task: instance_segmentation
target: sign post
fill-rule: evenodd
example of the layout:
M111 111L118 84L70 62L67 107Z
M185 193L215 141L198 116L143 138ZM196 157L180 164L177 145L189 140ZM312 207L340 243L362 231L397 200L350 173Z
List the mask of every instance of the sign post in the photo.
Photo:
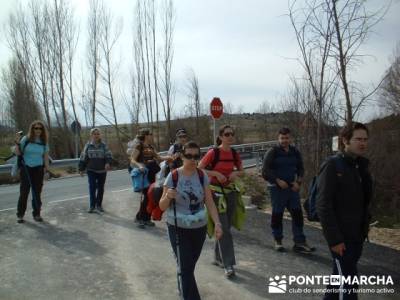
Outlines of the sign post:
M214 97L211 102L210 105L210 111L211 115L213 118L213 124L214 140L214 144L216 147L216 119L219 119L223 114L223 106L222 102L219 97Z
M71 126L71 129L75 136L75 157L78 158L79 158L79 134L81 130L81 126L79 122L76 120L72 122L70 126Z

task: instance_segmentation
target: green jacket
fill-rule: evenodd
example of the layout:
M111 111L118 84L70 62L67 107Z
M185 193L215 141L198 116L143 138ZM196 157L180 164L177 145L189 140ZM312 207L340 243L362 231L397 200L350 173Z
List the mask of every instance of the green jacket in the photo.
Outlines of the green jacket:
M235 210L235 214L233 216L232 222L232 226L236 228L237 230L241 230L245 221L246 217L246 212L244 203L242 199L242 195L244 192L244 188L243 184L239 181L234 181L236 182L230 184L223 189L225 194L230 194L228 193L234 192L238 193L237 201L237 205ZM223 193L221 186L210 185L210 188L214 194L219 197L215 202L219 214L220 213L225 213L227 208L226 200ZM214 234L214 223L209 213L207 213L208 217L207 230L208 236L211 238Z

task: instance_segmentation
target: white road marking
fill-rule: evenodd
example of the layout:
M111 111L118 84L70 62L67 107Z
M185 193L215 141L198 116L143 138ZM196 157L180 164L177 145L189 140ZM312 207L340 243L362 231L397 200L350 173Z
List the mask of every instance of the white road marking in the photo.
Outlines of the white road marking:
M48 206L49 205L60 203L63 202L70 201L87 198L90 196L88 195L82 195L80 196L69 198L58 200L56 200L48 202ZM127 188L119 190L111 191L111 193L116 193L123 192L131 190L131 188ZM8 211L12 210L16 210L18 208L14 207L12 208L0 209L0 212Z

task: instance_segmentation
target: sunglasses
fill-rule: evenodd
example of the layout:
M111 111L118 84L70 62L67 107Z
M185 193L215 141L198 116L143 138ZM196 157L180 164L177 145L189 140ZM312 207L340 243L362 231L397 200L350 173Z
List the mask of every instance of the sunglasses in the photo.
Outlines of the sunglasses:
M185 135L179 135L178 138L187 138L187 136Z
M195 155L189 154L183 154L183 155L186 159L193 160L199 160L200 158L200 154L193 154Z
M34 130L43 130L43 128L41 127L34 127Z
M228 137L232 136L233 138L235 135L235 133L231 132L227 132L223 134L223 136Z

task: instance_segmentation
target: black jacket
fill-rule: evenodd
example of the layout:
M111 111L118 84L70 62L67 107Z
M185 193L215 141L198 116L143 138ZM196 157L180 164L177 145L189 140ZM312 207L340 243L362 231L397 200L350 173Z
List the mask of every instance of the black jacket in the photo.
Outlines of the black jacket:
M320 173L317 179L317 188L316 205L317 213L320 219L324 235L330 247L345 242L363 242L368 235L369 223L370 220L369 207L372 195L372 180L368 168L369 161L366 158L360 157L355 158L346 153L337 154L343 159L343 173L338 172L336 165L333 159L329 159L322 165Z

